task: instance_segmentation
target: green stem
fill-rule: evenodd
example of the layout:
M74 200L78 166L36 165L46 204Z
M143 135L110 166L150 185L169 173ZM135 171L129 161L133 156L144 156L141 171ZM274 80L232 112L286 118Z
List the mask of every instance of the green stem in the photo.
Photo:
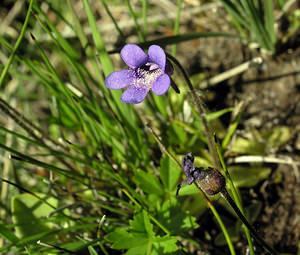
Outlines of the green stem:
M231 255L235 255L236 254L235 251L232 241L226 227L217 211L207 196L198 185L196 182L194 182L197 187L201 190L203 194L206 199L208 206L212 212L218 223L223 233L229 249L231 254Z
M221 168L220 163L218 157L218 155L215 144L214 145L213 133L206 118L207 113L204 102L200 96L198 96L185 70L176 58L171 55L167 53L166 53L168 58L177 65L183 75L184 78L192 95L194 101L200 116L202 122L204 127L205 136L207 137L208 145L210 153L212 156L213 164L216 169L220 169Z
M231 177L224 160L219 143L215 141L216 146L218 155L223 169L225 173L226 177L226 178L229 182L229 186L233 196L234 201L241 212L244 216L244 211L239 194L233 182ZM251 255L254 255L254 248L253 243L251 238L249 229L243 225L243 229L245 233L249 247Z
M231 197L225 187L221 192L222 195L234 210L243 223L245 225L246 225L249 230L254 238L256 239L258 243L260 243L263 248L271 254L279 255L279 253L270 246L259 236L257 232L248 221L243 214L236 204L234 200Z
M30 17L34 0L30 0L29 5L24 23L21 30L20 34L18 38L11 54L6 65L5 65L0 77L0 87L2 87L4 80L8 72L9 68L13 61L16 53L24 37L27 27Z

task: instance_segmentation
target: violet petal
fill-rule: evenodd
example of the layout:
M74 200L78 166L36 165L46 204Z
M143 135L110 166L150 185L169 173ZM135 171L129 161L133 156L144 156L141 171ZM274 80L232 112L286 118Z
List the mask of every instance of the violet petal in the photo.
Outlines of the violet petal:
M128 44L124 46L121 51L121 57L126 64L131 68L136 68L141 66L147 62L148 57L145 53L138 45L132 44Z
M123 102L133 104L137 104L143 101L145 98L149 90L145 87L140 87L140 88L133 86L131 86L122 94L121 99Z
M155 82L153 83L152 87L152 91L157 95L161 95L167 92L168 89L170 85L170 77L166 74L162 74L164 75L159 76Z
M190 176L189 177L188 176L186 180L187 184L191 185L189 184L191 184L195 181L194 177Z
M105 86L111 89L119 89L123 88L127 86L132 82L134 78L133 75L132 70L119 70L121 71L116 71L111 73L105 80Z
M163 71L165 71L166 59L166 55L164 51L160 46L156 45L151 45L149 48L148 53L149 57L149 61L157 64L162 70Z

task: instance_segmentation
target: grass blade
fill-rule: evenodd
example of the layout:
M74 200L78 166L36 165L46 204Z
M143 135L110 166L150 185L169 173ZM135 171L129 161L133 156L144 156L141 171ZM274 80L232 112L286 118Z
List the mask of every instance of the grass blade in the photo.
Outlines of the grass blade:
M13 61L17 51L24 37L25 33L27 29L28 23L30 19L31 15L32 8L34 0L30 0L29 5L25 19L19 36L11 54L7 62L2 71L0 78L0 89L3 85L3 83L6 76L8 72L9 68Z
M99 58L102 65L105 76L106 76L113 71L113 65L111 60L108 54L107 54L104 41L99 32L97 26L95 18L92 12L92 10L88 0L83 0L84 8L88 18L88 21L92 31L92 34L97 51L99 55Z
M107 14L108 14L112 21L117 31L122 38L125 38L123 31L121 30L116 20L112 14L107 4L106 0L101 0L101 2Z
M177 8L176 17L174 25L173 33L174 35L178 35L179 33L180 21L181 11L183 7L183 1L181 0L177 0ZM174 44L172 48L172 55L176 56L176 52L177 44Z
M141 28L138 22L136 14L132 7L130 0L126 0L126 3L129 11L134 21L135 26L137 34L138 34L138 37L140 42L144 42L145 41L145 37Z
M270 40L273 46L275 44L276 40L275 30L274 25L275 27L274 11L273 0L265 0L264 2L263 0L264 10L264 18L266 30L268 33Z
M141 0L142 2L142 11L143 27L143 31L145 38L145 40L148 32L148 23L147 19L148 7L148 1L146 0Z

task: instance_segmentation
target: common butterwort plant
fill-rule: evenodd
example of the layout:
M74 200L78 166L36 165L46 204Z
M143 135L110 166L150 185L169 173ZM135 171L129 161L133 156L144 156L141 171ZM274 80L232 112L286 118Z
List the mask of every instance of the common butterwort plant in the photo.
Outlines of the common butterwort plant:
M105 83L108 88L113 89L125 89L121 97L121 99L124 103L137 104L142 102L145 98L151 89L158 96L165 94L169 89L171 82L170 76L173 74L173 68L167 61L166 55L163 49L157 45L151 45L148 50L148 55L137 45L133 44L126 44L121 51L121 57L129 68L127 69L113 72L106 78Z

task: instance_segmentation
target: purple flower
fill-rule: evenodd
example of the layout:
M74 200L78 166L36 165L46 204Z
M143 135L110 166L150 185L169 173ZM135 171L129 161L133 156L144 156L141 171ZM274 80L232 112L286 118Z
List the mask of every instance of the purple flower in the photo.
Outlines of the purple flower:
M128 65L129 69L122 70L113 72L106 78L105 83L108 88L113 89L119 89L126 88L120 99L126 103L137 104L143 101L150 90L151 90L157 95L162 95L168 91L171 82L170 77L173 71L172 67L167 64L166 55L163 49L157 45L152 45L150 46L147 54L138 46L134 44L126 44L121 51L121 57L126 64Z

